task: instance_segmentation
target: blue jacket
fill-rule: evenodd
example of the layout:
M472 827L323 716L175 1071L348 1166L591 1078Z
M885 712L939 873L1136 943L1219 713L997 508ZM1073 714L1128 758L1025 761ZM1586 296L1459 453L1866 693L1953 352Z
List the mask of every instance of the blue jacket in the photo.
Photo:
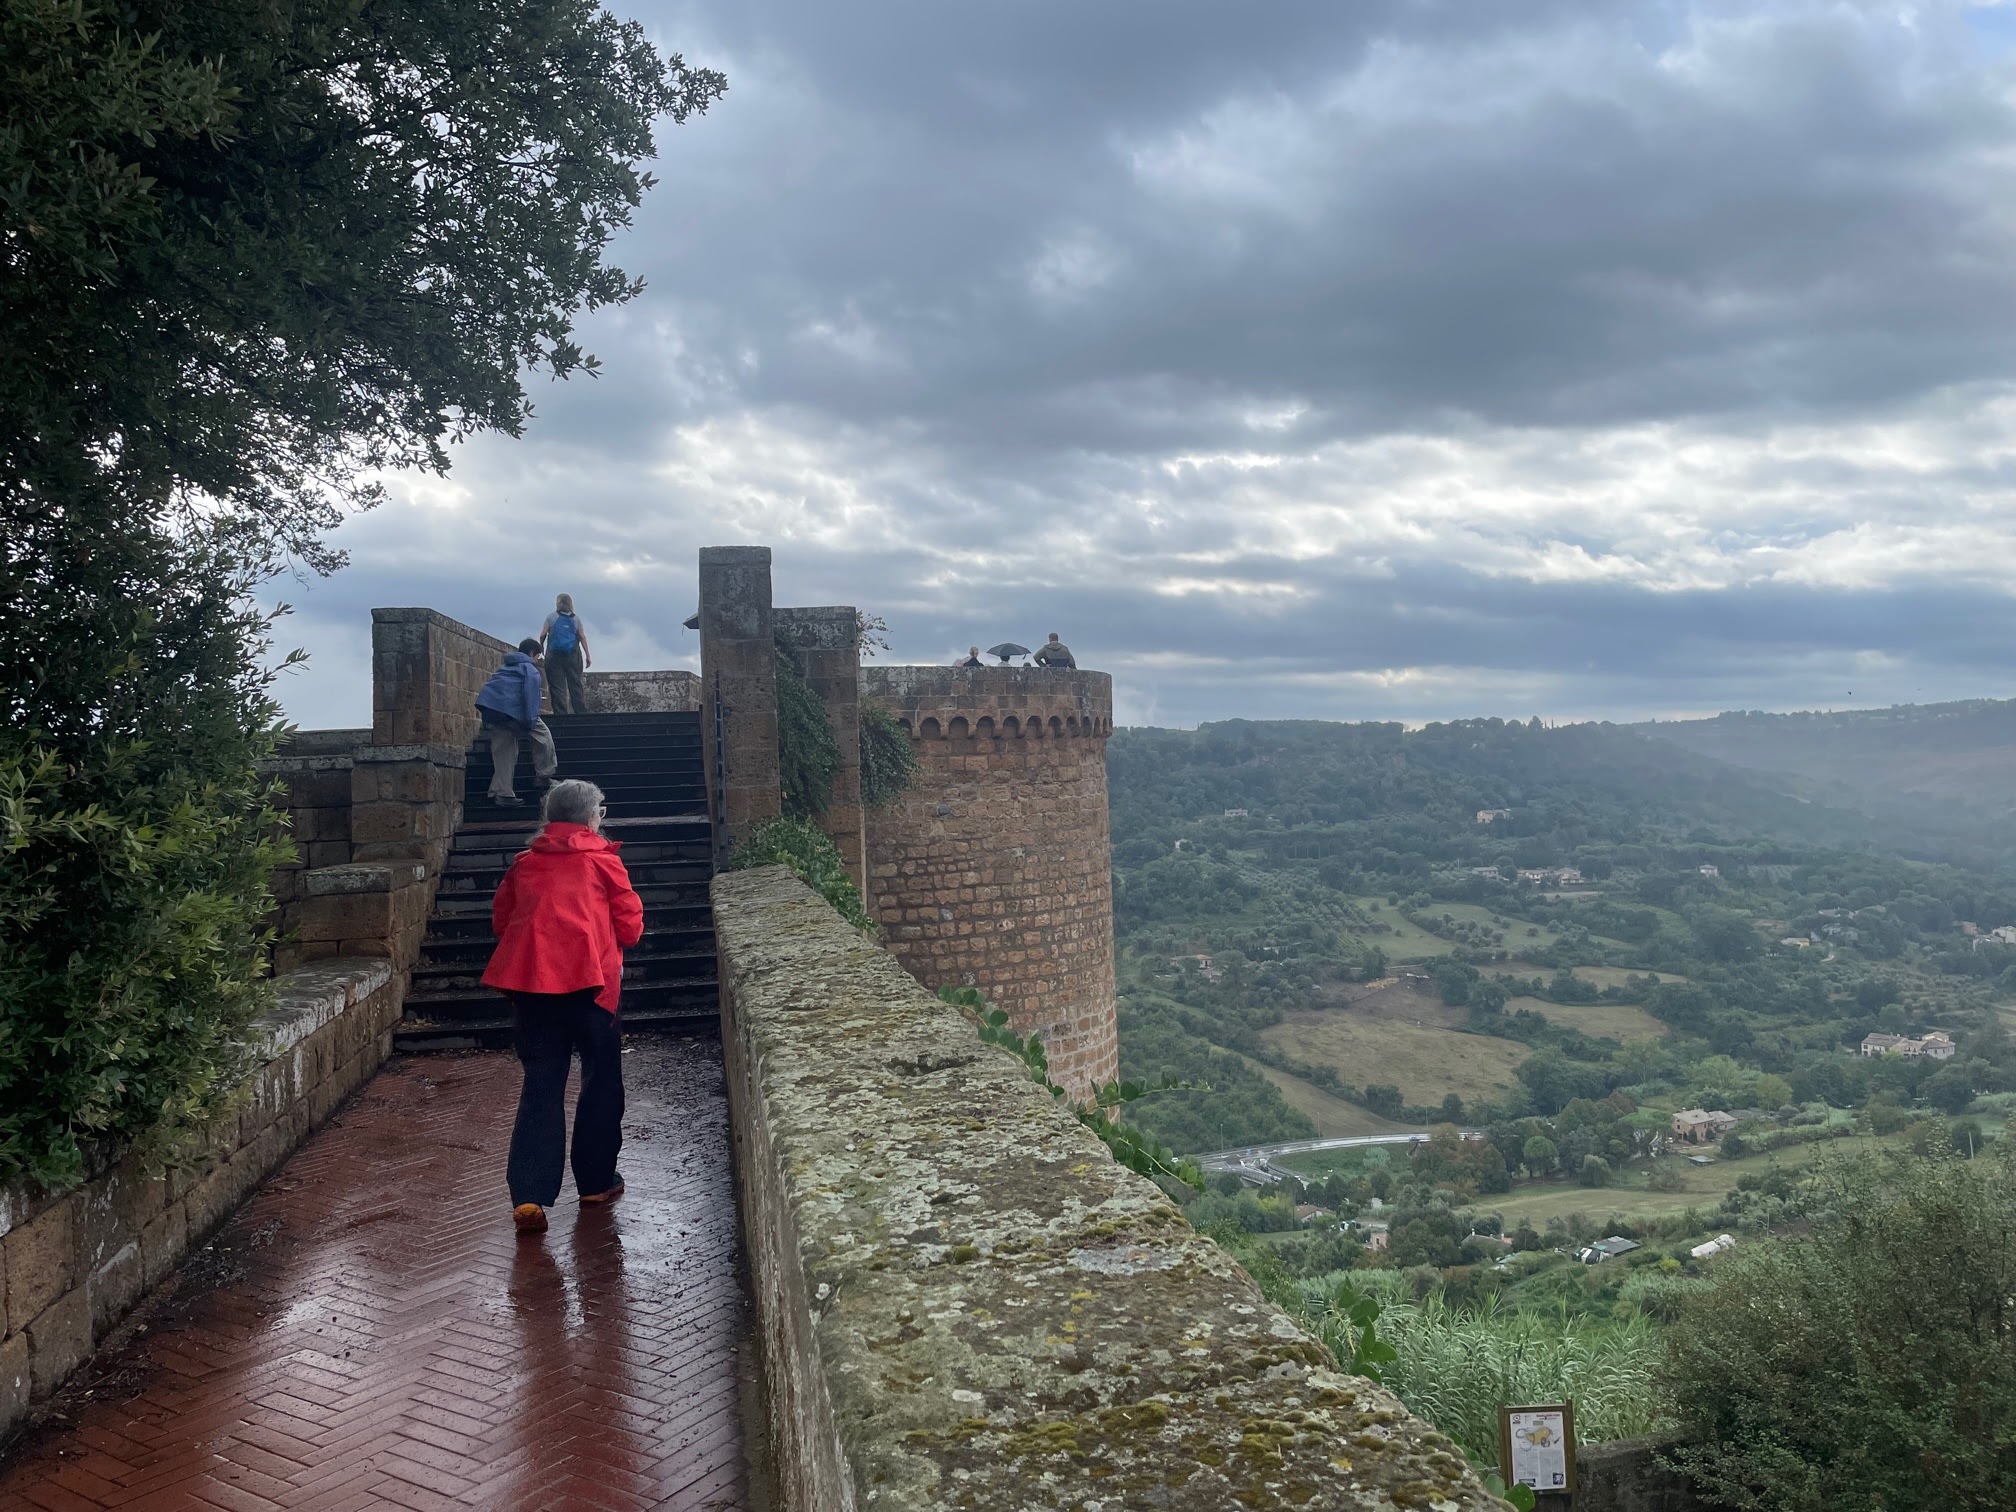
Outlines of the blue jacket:
M488 717L494 716L528 729L541 718L542 680L538 666L524 653L514 650L507 653L498 671L489 679L476 697L475 706Z

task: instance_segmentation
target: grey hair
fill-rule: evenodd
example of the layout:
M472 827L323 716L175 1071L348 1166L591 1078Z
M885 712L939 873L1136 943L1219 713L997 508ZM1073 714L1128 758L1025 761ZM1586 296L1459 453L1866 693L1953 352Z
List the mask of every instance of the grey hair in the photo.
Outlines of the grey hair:
M585 780L564 780L555 783L546 791L542 806L542 817L545 823L570 823L594 828L601 817L604 794L598 786Z

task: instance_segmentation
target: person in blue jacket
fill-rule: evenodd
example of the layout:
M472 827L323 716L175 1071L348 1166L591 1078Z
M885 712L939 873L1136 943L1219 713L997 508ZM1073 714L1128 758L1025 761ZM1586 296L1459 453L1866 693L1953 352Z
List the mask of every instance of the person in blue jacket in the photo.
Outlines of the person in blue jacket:
M493 768L488 791L490 800L505 807L518 805L514 781L520 738L528 736L532 742L534 772L542 787L552 784L557 770L557 754L549 727L541 716L543 681L536 657L540 648L537 640L528 638L520 642L518 649L506 654L497 672L488 680L474 701L490 744Z

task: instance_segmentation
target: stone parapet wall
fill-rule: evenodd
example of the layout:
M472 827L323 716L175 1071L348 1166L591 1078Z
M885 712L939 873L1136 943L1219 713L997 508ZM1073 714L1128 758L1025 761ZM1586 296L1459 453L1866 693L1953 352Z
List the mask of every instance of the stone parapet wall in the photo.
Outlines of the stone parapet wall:
M356 750L369 745L369 729L297 731L274 757L260 764L260 773L278 780L284 792L277 806L289 821L285 838L295 848L293 860L275 869L271 882L277 906L275 924L284 939L294 929L305 892L305 875L310 869L347 864L352 858L352 768Z
M1579 1445L1576 1460L1576 1488L1573 1498L1573 1512L1711 1512L1708 1503L1684 1474L1665 1465L1661 1454L1671 1450L1678 1441L1669 1437Z
M442 745L466 750L480 725L473 700L513 645L426 608L375 608L373 615L373 743L377 745Z
M83 1185L55 1197L20 1185L0 1193L0 1436L22 1423L35 1404L48 1399L151 1287L166 1279L190 1250L201 1245L250 1192L385 1061L403 1000L398 979L386 959L337 959L280 976L274 1006L251 1026L254 1066L237 1103L205 1129L188 1167L150 1176L136 1155L102 1158Z
M588 672L585 679L588 707L594 713L694 712L700 708L700 675L691 671L673 670Z
M1417 1421L1379 1386L1336 1372L1325 1349L1269 1304L1226 1252L1194 1232L1162 1191L1124 1169L1004 1053L980 1044L970 1027L781 867L719 875L714 885L736 1173L750 1263L780 1505L789 1512L837 1512L871 1505L886 1512L1031 1512L1035 1509L1297 1507L1319 1512L1497 1508L1450 1442Z
M862 671L862 697L893 715L911 734L917 777L900 800L868 816L869 902L893 952L926 986L975 986L985 993L1019 1032L1041 1035L1058 1083L1078 1095L1118 1074L1106 747L1111 728L1111 677L1099 672L1009 668L870 667Z

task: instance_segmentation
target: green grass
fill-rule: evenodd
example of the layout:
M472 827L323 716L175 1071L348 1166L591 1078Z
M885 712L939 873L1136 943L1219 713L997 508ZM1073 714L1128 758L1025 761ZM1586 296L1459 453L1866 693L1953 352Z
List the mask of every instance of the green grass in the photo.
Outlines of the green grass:
M1454 942L1444 940L1408 922L1397 907L1386 903L1383 897L1358 897L1351 900L1373 923L1388 926L1384 933L1347 928L1346 934L1378 947L1394 962L1423 960L1450 953L1455 947Z
M1614 1213L1630 1217L1665 1216L1695 1207L1712 1209L1735 1187L1743 1173L1805 1165L1827 1153L1863 1153L1885 1142L1869 1135L1855 1135L1802 1145L1700 1167L1687 1165L1682 1157L1666 1157L1681 1164L1686 1189L1678 1192L1653 1192L1646 1186L1646 1168L1634 1165L1624 1168L1607 1188L1584 1188L1570 1182L1521 1184L1510 1193L1481 1196L1474 1205L1481 1210L1502 1213L1509 1227L1523 1219L1539 1229L1551 1218L1567 1218L1578 1212L1598 1221Z
M1363 1146L1334 1150L1299 1153L1278 1158L1274 1163L1288 1168L1302 1176L1320 1179L1338 1173L1354 1176L1380 1166L1396 1166L1406 1158L1406 1146Z
M1433 1107L1452 1091L1466 1100L1497 1097L1513 1083L1515 1069L1530 1053L1524 1044L1442 1028L1360 1016L1347 1011L1295 1016L1262 1032L1268 1045L1303 1062L1334 1066L1342 1078L1353 1085L1386 1084L1398 1086L1407 1103Z
M1629 1005L1605 1003L1582 1005L1561 1005L1530 997L1518 997L1508 1001L1505 1011L1509 1013L1523 1010L1536 1012L1555 1025L1575 1029L1592 1036L1606 1036L1623 1042L1657 1038L1667 1033L1666 1026L1640 1008Z
M1340 1137L1414 1131L1415 1127L1385 1119L1357 1104L1336 1096L1302 1079L1242 1056L1251 1066L1279 1089L1285 1101L1311 1119L1320 1137Z

